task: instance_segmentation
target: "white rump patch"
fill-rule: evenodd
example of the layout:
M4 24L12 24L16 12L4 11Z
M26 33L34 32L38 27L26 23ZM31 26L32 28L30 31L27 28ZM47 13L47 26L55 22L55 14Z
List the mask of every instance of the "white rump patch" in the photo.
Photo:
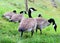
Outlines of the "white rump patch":
M8 16L5 17L8 19L10 19L10 17Z

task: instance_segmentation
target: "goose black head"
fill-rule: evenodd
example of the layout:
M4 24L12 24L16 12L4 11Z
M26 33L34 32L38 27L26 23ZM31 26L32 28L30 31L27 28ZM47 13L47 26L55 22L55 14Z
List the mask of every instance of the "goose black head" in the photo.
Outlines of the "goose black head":
M27 14L26 11L21 11L20 14Z
M53 25L55 32L57 28L57 24L56 24L54 19L52 18L51 17L48 21L48 22L53 24Z
M42 17L41 13L40 15L39 13L38 17Z
M38 11L34 8L29 8L28 13L29 18L32 18L31 13L34 11Z
M53 26L55 31L57 30L57 25L56 22Z
M48 21L49 23L53 23L53 26L55 24L55 20L52 18L51 17Z
M16 13L16 10L13 10L14 13Z
M34 8L29 8L29 9L31 12L36 11L38 11Z

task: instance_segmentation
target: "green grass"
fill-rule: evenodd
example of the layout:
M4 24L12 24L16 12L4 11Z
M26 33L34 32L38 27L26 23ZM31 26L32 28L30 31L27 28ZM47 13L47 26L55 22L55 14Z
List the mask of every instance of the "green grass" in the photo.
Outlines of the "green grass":
M41 0L35 1L35 4L34 4L30 2L29 3L29 7L33 7L37 9L37 11L33 12L32 15L35 19L37 17L39 13L42 14L43 18L47 19L52 18L54 18L56 22L58 27L57 28L57 32L55 32L52 26L52 23L51 25L47 27L42 30L43 34L41 36L39 29L37 33L35 32L37 31L35 31L33 36L31 38L31 33L30 32L26 33L23 34L23 37L20 37L20 33L18 31L18 27L19 23L16 23L10 22L3 18L2 15L6 12L10 11L17 10L17 14L18 13L22 10L25 10L24 0L19 1L21 0L12 0L14 1L10 0L0 0L0 43L60 43L60 11L59 4L57 1L58 7L57 9L53 7L52 6L50 2L50 0L46 1L47 0ZM29 16L25 15L23 16L27 17ZM11 4L12 3L14 4ZM16 5L16 6L15 7L15 5Z

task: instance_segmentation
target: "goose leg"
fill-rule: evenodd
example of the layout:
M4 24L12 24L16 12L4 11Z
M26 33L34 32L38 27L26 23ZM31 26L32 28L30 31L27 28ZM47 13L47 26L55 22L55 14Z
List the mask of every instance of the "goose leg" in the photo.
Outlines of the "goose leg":
M23 33L22 31L21 34L21 38L23 34Z
M37 28L36 31L37 33Z
M40 28L40 34L42 34L42 30Z
M31 30L31 36L33 36L34 30Z

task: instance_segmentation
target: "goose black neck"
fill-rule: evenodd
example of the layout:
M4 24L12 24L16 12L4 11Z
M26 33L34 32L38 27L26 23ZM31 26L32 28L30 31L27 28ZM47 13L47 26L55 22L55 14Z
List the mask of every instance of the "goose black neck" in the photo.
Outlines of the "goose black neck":
M56 31L57 29L57 23L56 25L54 18L53 20L52 18L48 20L49 23L53 23L54 30Z
M48 20L49 23L53 23L53 26L55 24L55 20L52 18Z
M29 18L32 18L31 14L31 10L29 8L28 14Z

